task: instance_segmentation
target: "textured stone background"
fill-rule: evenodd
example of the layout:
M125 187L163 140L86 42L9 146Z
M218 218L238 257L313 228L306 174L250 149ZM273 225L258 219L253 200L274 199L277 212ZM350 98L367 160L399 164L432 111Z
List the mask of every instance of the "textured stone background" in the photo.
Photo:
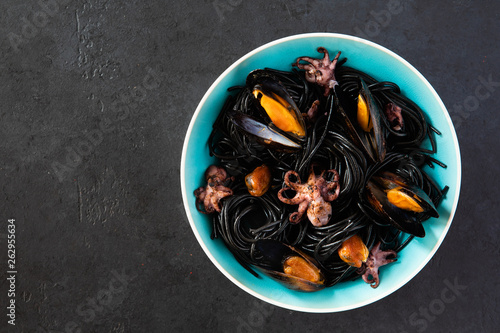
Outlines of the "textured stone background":
M208 0L202 1L2 0L0 6L0 224L0 332L276 332L280 331L299 332L493 332L499 325L499 169L496 163L499 159L500 23L499 1L408 1L388 18L383 15L395 1L274 1ZM315 315L290 311L265 304L236 287L216 269L198 245L185 216L181 200L179 168L183 139L193 112L208 87L232 62L264 43L292 34L325 31L362 36L389 48L408 60L430 81L450 111L457 128L463 162L462 194L454 223L435 257L415 278L397 292L372 305L343 313ZM17 254L17 326L7 327L6 243L8 218L16 218ZM454 299L441 309L438 302L448 283L461 285ZM491 82L485 91L481 78Z

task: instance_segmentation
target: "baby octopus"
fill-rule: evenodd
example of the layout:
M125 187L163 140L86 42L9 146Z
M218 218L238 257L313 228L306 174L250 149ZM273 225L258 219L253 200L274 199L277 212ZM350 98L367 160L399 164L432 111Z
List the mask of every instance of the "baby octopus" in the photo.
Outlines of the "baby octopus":
M223 185L226 181L232 179L227 177L227 174L224 168L212 165L207 168L205 173L205 177L207 181L207 187L200 187L193 192L196 198L196 207L201 213L210 214L214 212L220 212L221 210L219 202L223 198L232 195L234 191ZM204 210L200 209L203 203Z
M397 255L395 251L391 250L384 251L380 250L381 243L379 242L371 250L367 260L363 264L359 272L366 283L370 284L372 288L377 288L380 282L378 273L381 266L388 264L392 262L397 261L396 256Z
M337 54L333 61L330 61L329 54L327 50L322 47L318 47L317 51L324 54L324 59L317 59L305 56L297 58L296 62L292 65L305 70L305 77L308 82L315 83L325 88L324 96L328 96L329 93L338 83L335 78L334 73L337 62L340 56L341 52ZM300 61L305 61L309 64L301 64Z
M287 204L294 205L299 204L298 211L291 214L289 218L290 222L295 224L301 221L306 210L308 218L313 225L318 227L326 225L329 221L332 214L332 210L330 202L334 200L338 197L340 191L339 180L339 176L337 171L333 169L321 172L319 176L315 173L312 166L311 171L307 183L302 184L298 173L294 171L288 171L285 175L284 179L286 187L282 188L278 193L278 198L283 202ZM283 191L292 190L296 192L295 196L290 199L283 196ZM334 179L329 181L323 177L328 173L334 174ZM292 175L296 178L296 183L289 179Z

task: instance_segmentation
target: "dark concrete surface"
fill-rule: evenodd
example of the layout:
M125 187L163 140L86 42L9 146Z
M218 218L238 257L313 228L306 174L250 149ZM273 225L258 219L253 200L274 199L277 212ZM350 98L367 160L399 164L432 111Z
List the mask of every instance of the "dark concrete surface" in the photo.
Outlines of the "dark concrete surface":
M207 0L203 1L1 0L0 7L0 207L0 332L437 332L494 332L499 326L499 169L500 43L500 2L461 0L449 1L275 1ZM196 107L206 90L224 69L252 49L278 38L304 32L337 32L365 37L390 49L409 61L429 80L447 106L457 128L463 163L462 191L456 216L448 235L433 259L415 278L397 292L369 306L343 313L321 314L298 313L266 304L236 287L215 268L199 246L189 226L181 200L179 169L184 135ZM7 248L9 219L15 219L16 326L9 325ZM444 291L452 284L457 288L452 296Z

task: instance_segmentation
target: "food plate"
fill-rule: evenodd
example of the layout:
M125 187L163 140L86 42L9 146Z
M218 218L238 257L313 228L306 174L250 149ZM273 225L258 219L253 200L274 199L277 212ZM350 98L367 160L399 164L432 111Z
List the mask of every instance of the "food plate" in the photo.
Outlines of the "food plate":
M360 307L377 301L399 289L410 280L423 268L436 252L450 228L458 202L461 178L461 165L459 147L455 131L449 115L442 101L428 81L409 63L393 52L372 42L352 36L330 33L313 33L292 36L274 41L260 47L242 57L221 74L205 94L194 113L185 137L181 162L181 186L184 205L189 222L198 242L215 266L232 282L250 294L272 304L288 309L306 312L326 313L343 311ZM210 157L207 142L213 124L227 96L227 87L244 84L247 74L254 69L268 67L289 71L293 62L300 56L319 57L316 50L320 45L333 53L340 51L348 60L347 65L363 71L379 80L396 82L405 95L417 103L426 114L430 123L442 133L436 137L437 152L433 157L446 164L446 168L437 167L424 169L437 183L439 187L449 186L449 191L437 210L441 217L423 222L426 233L425 238L416 238L398 254L398 261L381 269L381 283L378 288L372 289L360 279L341 283L314 293L307 293L291 290L266 276L256 278L238 263L220 239L211 240L212 224L209 217L197 212L193 191L204 183L204 172L208 166L217 162L215 158Z

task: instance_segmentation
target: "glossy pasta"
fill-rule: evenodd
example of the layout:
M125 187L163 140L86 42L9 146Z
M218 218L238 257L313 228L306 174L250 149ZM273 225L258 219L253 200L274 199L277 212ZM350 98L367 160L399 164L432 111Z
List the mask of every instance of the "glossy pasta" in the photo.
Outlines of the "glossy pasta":
M413 229L413 223L420 224L434 214L408 212L412 217L409 230L405 221L399 224L382 216L373 200L378 191L375 187L403 180L429 197L433 205L437 206L448 188L440 189L422 169L424 165L447 167L430 156L436 151L434 136L440 133L426 121L425 115L415 102L402 95L397 84L377 80L365 73L345 65L345 59L340 59L335 68L336 85L326 93L322 87L308 81L306 73L295 68L287 72L267 68L249 74L247 84L229 89L227 99L215 123L208 142L210 154L220 160L217 164L228 173L219 186L231 189L232 193L220 200L220 212L211 215L213 226L213 238L221 239L239 262L253 274L258 275L257 267L268 273L278 269L265 252L275 248L259 240L271 239L288 247L280 247L279 254L289 253L288 246L312 258L325 278L321 284L327 287L346 280L357 278L363 273L363 269L349 264L338 256L339 248L354 235L358 235L369 250L377 246L397 252L401 251L416 235L420 238L422 229ZM255 85L264 79L278 82L303 114L307 134L299 140L277 129L301 147L286 149L274 146L273 142L258 140L244 129L240 120L248 117L257 123L270 124L270 119L256 103ZM317 227L304 218L298 223L291 223L290 216L297 210L297 206L284 203L279 196L291 201L298 190L287 187L285 179L293 184L319 173L327 183L335 182L339 188L337 198L330 202L331 213L327 224ZM355 116L348 115L360 110L361 90L367 87L367 96L382 110L397 106L404 124L398 125L383 113L374 125L382 135L384 148L382 160L367 152L353 130L361 125L349 125ZM271 170L270 188L263 196L251 196L245 184L245 176L264 164ZM431 149L422 149L422 143L428 137ZM306 115L314 104L317 111ZM283 280L285 273L279 272L278 279ZM270 94L278 103L282 98ZM310 291L308 286L294 289ZM372 149L377 144L373 138Z

